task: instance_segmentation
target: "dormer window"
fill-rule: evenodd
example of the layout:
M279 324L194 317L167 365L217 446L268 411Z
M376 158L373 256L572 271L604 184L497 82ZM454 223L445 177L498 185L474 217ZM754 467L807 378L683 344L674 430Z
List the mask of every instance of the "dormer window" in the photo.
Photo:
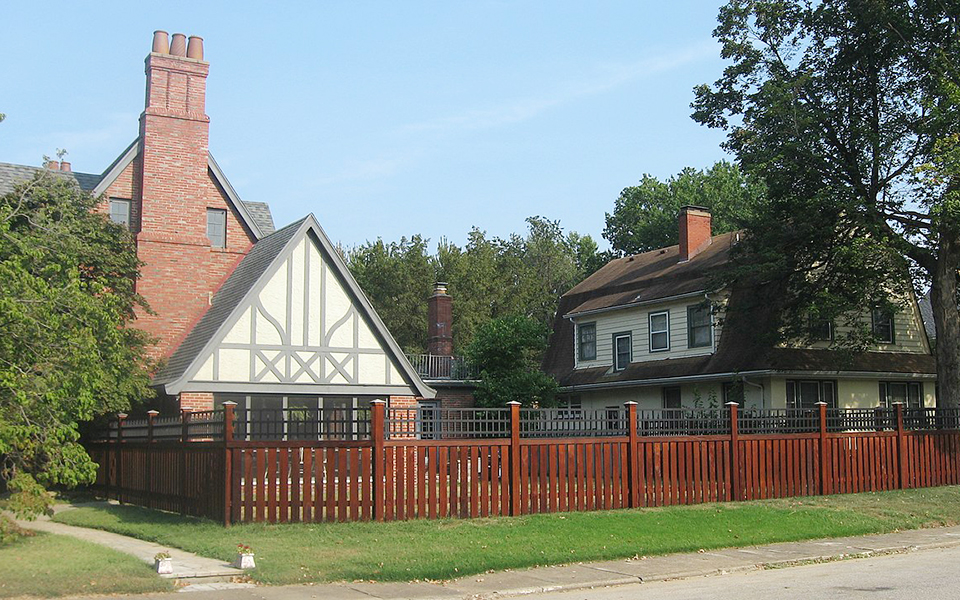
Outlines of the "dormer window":
M669 328L669 311L649 313L649 344L650 352L665 351L670 349Z
M709 347L712 343L711 312L709 302L687 307L688 329L688 348Z
M618 371L626 369L631 361L631 333L622 333L614 334L613 342L614 350L614 369Z
M207 208L207 236L212 247L217 248L225 248L226 242L226 210Z
M893 314L882 309L877 308L872 311L872 332L877 341L881 343L890 344L895 343L895 331Z
M591 322L577 325L578 339L578 356L580 361L589 361L596 360L597 349L596 346L596 326L595 322Z

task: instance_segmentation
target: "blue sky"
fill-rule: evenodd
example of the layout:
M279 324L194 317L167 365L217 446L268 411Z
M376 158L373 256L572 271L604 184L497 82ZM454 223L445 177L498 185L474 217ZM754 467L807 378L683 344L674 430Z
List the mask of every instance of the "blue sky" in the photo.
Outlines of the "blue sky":
M0 33L0 111L8 116L0 126L0 162L40 165L42 157L64 147L75 170L99 173L136 137L145 95L143 65L155 29L203 36L208 63L207 112L211 119L210 149L243 199L269 202L279 226L313 211L332 240L351 246L381 237L388 241L419 233L436 243L442 236L461 245L472 225L500 237L525 230L524 218L537 214L560 222L564 229L592 235L603 248L602 225L621 189L636 183L645 172L664 179L686 166L704 168L723 158L722 133L699 126L689 118L693 85L717 80L724 65L712 36L720 2L412 2L221 3L169 1L160 3L102 2L18 2L5 5Z

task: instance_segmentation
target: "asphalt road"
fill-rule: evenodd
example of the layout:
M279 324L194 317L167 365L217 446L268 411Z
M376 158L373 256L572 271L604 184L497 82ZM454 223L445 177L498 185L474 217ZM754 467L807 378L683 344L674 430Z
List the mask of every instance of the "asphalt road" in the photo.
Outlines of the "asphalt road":
M933 600L960 599L960 547L954 548L925 550L902 554L776 569L673 581L656 582L608 588L539 594L523 597L532 600L637 600L650 599L665 600L710 599L765 600L856 599L887 600Z

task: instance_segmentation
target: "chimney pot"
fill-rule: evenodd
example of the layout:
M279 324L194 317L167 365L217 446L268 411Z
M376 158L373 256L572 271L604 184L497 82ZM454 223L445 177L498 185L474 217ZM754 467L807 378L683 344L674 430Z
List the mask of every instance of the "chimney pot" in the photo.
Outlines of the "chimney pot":
M684 206L680 208L679 223L679 253L681 262L690 260L706 248L712 242L711 214L708 208L696 206Z
M447 295L447 282L435 282L434 287L434 293L437 295Z
M71 163L66 161L62 161L60 164L60 171L67 172L71 172Z
M170 49L169 46L169 41L168 34L166 31L158 30L154 32L153 38L152 51L153 53L168 54Z
M45 164L45 168L49 170L59 170L59 165L58 161L54 160L48 160Z
M203 60L203 39L198 36L190 36L188 42L186 53L187 57L192 59Z
M170 47L170 54L174 56L178 56L182 57L186 55L186 36L181 33L174 33Z

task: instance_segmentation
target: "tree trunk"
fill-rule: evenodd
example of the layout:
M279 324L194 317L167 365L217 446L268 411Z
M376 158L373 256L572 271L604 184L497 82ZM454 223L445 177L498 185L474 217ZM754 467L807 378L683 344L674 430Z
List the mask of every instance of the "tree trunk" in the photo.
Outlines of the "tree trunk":
M938 388L937 393L937 406L943 408L960 408L960 310L958 310L958 294L957 273L960 266L960 242L942 231L937 254L936 269L932 276L931 300L936 328L936 349Z

